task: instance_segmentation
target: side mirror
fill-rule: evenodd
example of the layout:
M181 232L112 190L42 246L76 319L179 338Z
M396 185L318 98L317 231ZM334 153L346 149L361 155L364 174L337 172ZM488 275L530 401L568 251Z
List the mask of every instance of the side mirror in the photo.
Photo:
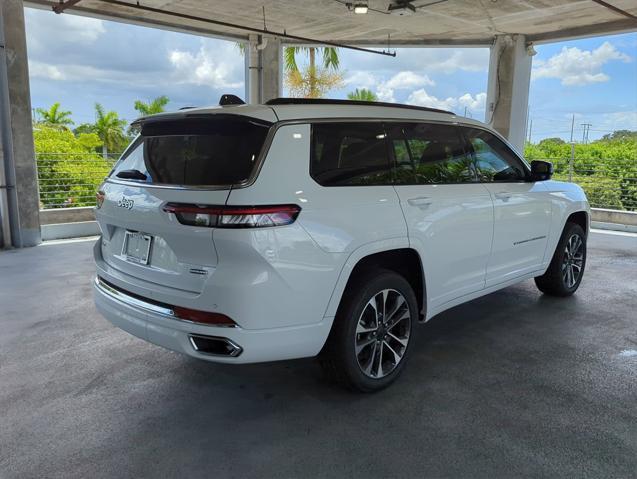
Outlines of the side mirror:
M548 180L552 177L553 173L553 166L551 162L544 161L540 160L535 160L531 162L531 181L543 181Z

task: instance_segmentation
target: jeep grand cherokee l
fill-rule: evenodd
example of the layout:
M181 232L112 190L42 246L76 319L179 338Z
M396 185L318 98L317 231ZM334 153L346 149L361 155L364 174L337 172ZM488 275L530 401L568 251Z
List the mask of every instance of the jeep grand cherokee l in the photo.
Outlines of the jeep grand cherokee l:
M102 234L95 247L95 301L100 312L116 326L152 343L205 360L227 363L247 363L317 356L329 374L352 388L369 392L385 387L399 375L414 344L413 328L449 308L532 277L543 293L559 296L571 295L579 286L585 267L590 205L579 186L550 180L552 165L538 160L528 165L499 134L479 122L434 109L364 102L277 99L262 105L237 105L192 109L149 116L136 121L140 133L119 160L99 191L96 215Z

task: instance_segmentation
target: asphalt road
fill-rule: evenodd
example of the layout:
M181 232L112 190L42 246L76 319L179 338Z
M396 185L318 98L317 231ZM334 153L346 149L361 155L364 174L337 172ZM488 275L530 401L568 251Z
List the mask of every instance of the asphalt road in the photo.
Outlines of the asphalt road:
M590 240L588 269L577 295L563 300L540 295L531 280L445 312L417 330L414 353L401 378L391 388L374 395L356 395L325 384L313 359L243 366L213 365L152 346L117 329L98 315L92 303L92 241L0 252L0 478L203 477L402 477L635 477L637 473L637 237L593 233Z

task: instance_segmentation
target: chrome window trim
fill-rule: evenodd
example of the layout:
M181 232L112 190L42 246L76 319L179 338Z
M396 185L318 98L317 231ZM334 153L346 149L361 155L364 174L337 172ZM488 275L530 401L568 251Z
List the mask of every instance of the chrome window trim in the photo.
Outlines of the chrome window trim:
M489 132L504 142L530 172L530 167L528 163L510 144L500 133L490 128L486 125L464 122L462 117L454 116L448 119L431 119L384 117L344 117L336 117L302 118L277 121L271 124L259 156L249 178L240 183L228 185L178 185L146 183L116 179L107 176L104 182L132 186L142 186L146 188L152 188L178 190L212 191L240 189L250 187L256 182L270 149L275 136L280 127L290 125L310 125L314 123L358 122L417 123L431 123L462 127L476 128ZM139 135L124 152L118 161L114 164L113 170L129 151L133 145L139 139Z

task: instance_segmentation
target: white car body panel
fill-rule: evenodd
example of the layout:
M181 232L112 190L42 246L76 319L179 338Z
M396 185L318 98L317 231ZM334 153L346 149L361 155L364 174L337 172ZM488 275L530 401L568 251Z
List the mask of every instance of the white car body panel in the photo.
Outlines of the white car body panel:
M273 123L255 178L247 184L231 188L193 188L139 183L110 179L103 184L104 204L95 212L103 234L95 249L97 276L123 291L152 302L227 315L238 325L232 328L199 324L161 315L114 298L96 283L95 294L97 309L116 326L152 343L209 361L244 363L316 356L325 343L349 279L359 262L370 255L400 249L414 249L421 259L425 287L421 292L425 321L451 307L545 272L569 214L590 210L584 194L579 186L552 181L517 183L469 183L453 185L320 186L310 175L311 125L313 119L412 120L485 127L479 122L441 113L400 108L347 105L239 106L197 109L159 115L153 118L179 119L191 115L241 115ZM267 205L294 204L303 208L297 220L291 225L250 229L186 226L161 208L168 202L203 205ZM149 265L131 263L122 253L124 231L137 231L154 236ZM243 352L237 357L212 356L193 349L188 336L193 334L227 338L241 346ZM132 208L118 206L123 197L133 201Z
M493 244L486 274L486 286L490 286L540 269L544 259L552 211L550 199L542 182L526 182L524 183L498 183L484 184L491 194L494 207L494 227Z
M410 245L419 253L427 279L427 306L434 308L452 299L484 288L486 267L489 260L493 238L493 203L488 191L482 184L460 184L442 185L402 185L394 187L398 192L408 227Z

